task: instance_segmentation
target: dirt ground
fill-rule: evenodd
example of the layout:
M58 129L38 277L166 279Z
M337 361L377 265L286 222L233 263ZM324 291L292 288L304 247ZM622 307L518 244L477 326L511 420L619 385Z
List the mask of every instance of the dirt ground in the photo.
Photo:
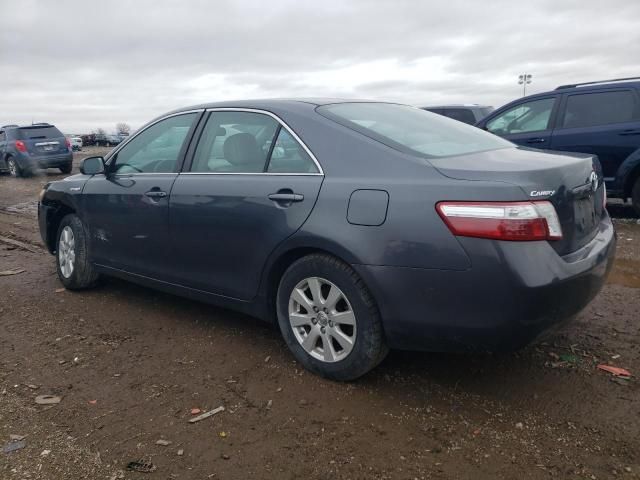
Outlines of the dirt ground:
M19 275L0 276L0 448L9 443L10 435L24 435L25 448L9 453L0 452L0 479L221 479L278 478L455 479L640 478L640 389L636 376L625 382L595 368L602 362L640 373L640 222L626 205L611 205L620 238L615 267L604 290L576 321L517 353L496 355L455 355L394 352L373 372L352 385L329 382L306 372L290 356L276 329L245 316L114 280L106 280L100 288L78 294L63 290L55 275L54 258L42 249L36 223L36 203L41 184L64 177L55 170L27 179L0 178L0 263L0 271L24 269ZM190 425L192 407L207 411L220 405L227 410ZM156 466L152 473L128 472L126 464L140 459ZM41 406L34 397L45 394L62 396L60 404ZM7 237L27 244L27 249L6 243ZM87 148L76 160L99 151Z

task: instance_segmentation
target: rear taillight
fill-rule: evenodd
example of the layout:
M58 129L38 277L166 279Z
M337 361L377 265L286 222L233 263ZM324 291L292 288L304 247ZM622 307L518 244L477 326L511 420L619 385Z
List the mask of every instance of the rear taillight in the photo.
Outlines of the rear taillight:
M26 152L27 150L26 146L24 142L20 140L16 140L18 141L15 141L15 146L18 151L22 152Z
M71 146L71 143L69 139L67 137L65 140L67 148L69 149L73 148Z
M517 241L557 240L562 238L562 232L559 220L555 209L549 201L531 202L451 202L447 201L438 203L435 208L454 235L502 240Z

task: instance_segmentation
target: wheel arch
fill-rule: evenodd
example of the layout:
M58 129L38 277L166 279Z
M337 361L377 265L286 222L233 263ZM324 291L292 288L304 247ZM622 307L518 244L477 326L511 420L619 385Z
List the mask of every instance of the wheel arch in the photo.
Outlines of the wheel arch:
M296 243L280 249L273 253L267 265L263 271L260 292L262 298L265 306L266 319L271 322L277 322L276 303L277 290L281 279L285 271L296 261L306 256L314 254L325 254L333 257L349 265L354 263L358 263L357 257L340 246L329 245L324 242L318 243L312 241L304 244ZM373 292L363 279L362 280L373 296Z
M64 217L70 214L77 214L76 209L66 203L58 203L55 207L49 211L47 222L47 248L50 253L55 253L57 247L56 243L59 226Z

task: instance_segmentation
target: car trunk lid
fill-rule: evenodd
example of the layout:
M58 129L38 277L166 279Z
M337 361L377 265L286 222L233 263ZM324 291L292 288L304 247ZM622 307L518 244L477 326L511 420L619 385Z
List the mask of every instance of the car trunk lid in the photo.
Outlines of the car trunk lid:
M596 236L601 217L605 214L605 192L600 164L595 156L579 154L567 154L559 152L541 152L537 150L522 148L508 148L455 157L430 158L429 162L442 174L451 178L474 181L498 181L519 186L530 201L547 200L554 205L562 227L563 238L549 242L561 256L573 252L584 246ZM462 198L459 200L475 200Z

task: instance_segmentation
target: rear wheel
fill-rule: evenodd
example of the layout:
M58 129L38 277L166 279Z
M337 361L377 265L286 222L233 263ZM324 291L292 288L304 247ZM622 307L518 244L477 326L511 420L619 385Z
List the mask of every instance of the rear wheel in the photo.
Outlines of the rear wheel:
M64 217L61 222L58 229L56 247L57 273L60 280L64 287L71 290L75 290L89 288L95 285L99 277L94 268L89 261L88 248L88 238L81 220L74 214L69 214Z
M9 172L10 175L14 177L20 177L22 176L22 172L17 162L13 157L9 157L6 161Z
M71 173L72 169L72 162L70 162L70 163L62 167L60 167L60 171L65 174Z
M632 188L632 205L636 213L636 214L640 216L640 175L635 181L634 185Z
M368 372L383 360L389 350L384 341L380 316L373 298L361 279L351 267L338 259L324 254L315 254L303 258L293 263L284 274L280 283L277 296L277 309L279 326L286 343L298 361L307 369L326 378L342 381L354 380Z

